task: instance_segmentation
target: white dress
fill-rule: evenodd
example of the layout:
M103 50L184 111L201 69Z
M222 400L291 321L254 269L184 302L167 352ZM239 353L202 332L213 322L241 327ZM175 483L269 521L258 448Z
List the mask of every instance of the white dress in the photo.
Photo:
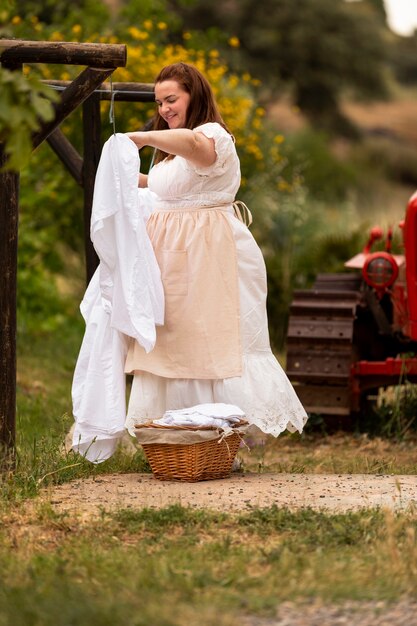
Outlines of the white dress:
M155 349L148 354L132 338L126 363L126 372L134 373L126 426L132 433L135 424L159 418L168 410L184 408L199 404L220 402L237 405L245 412L246 419L264 432L277 436L286 429L302 431L307 415L285 373L272 353L269 340L266 306L267 287L265 265L262 254L247 226L235 217L232 204L240 184L240 165L231 136L217 123L208 123L194 130L214 139L217 158L212 166L200 168L180 157L160 162L149 173L148 186L156 195L156 207L148 222L148 232L161 268L166 308L165 327L158 328Z

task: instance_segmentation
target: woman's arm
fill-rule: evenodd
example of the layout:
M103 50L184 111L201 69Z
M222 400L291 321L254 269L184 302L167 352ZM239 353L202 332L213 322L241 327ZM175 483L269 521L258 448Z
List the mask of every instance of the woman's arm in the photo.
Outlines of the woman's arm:
M141 173L139 174L138 187L142 188L146 188L148 185L148 181L147 183L148 177L149 176Z
M180 156L200 167L206 167L212 165L216 160L216 154L214 144L214 140L207 137L202 133L198 132L196 133L189 129L181 129L183 128L154 131L142 131L126 133L129 138L136 144L139 149L146 145L162 150L164 152Z

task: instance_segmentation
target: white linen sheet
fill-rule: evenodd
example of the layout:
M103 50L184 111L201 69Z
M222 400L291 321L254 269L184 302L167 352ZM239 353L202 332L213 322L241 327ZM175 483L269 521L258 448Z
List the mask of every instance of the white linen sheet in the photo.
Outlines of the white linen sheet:
M95 463L102 462L112 455L119 439L125 432L126 407L124 366L128 347L128 337L134 337L148 353L155 346L156 334L155 325L164 323L164 294L159 268L146 229L146 221L152 209L154 196L150 190L137 188L140 162L137 146L125 135L116 133L104 145L96 176L91 221L91 239L100 260L100 264L88 286L80 308L86 323L86 330L75 368L72 388L73 414L76 422L73 437L73 449Z

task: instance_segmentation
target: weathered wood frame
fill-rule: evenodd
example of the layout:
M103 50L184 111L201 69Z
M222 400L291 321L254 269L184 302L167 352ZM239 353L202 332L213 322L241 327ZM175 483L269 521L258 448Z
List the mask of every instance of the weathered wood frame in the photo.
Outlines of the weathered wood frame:
M153 85L130 83L115 83L112 88L103 82L115 69L126 65L126 46L117 44L86 44L67 42L37 42L2 39L0 43L0 62L3 68L20 71L23 63L46 63L88 65L74 81L49 81L64 87L59 102L55 104L55 117L51 122L45 123L33 137L33 147L37 147L46 139L78 183L84 190L84 225L87 281L91 277L97 265L97 258L89 237L89 228L95 175L101 150L100 129L100 99L110 99L132 101L153 101ZM0 174L0 460L13 458L16 434L16 315L18 218L19 194L19 173L1 169ZM60 123L81 104L83 109L84 158L81 157L59 128ZM7 157L0 143L0 168L6 163Z

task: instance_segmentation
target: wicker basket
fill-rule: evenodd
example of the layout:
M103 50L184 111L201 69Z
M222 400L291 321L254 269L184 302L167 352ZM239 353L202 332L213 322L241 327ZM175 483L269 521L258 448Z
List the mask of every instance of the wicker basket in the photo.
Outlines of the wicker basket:
M193 482L224 478L230 474L234 460L243 435L239 432L234 432L224 437L220 434L217 438L190 444L177 444L163 443L141 444L154 475L158 480L175 480ZM155 428L192 431L209 430L215 430L209 427L195 427L163 426L150 423L139 425L135 428ZM236 427L244 426L247 422L241 421Z

